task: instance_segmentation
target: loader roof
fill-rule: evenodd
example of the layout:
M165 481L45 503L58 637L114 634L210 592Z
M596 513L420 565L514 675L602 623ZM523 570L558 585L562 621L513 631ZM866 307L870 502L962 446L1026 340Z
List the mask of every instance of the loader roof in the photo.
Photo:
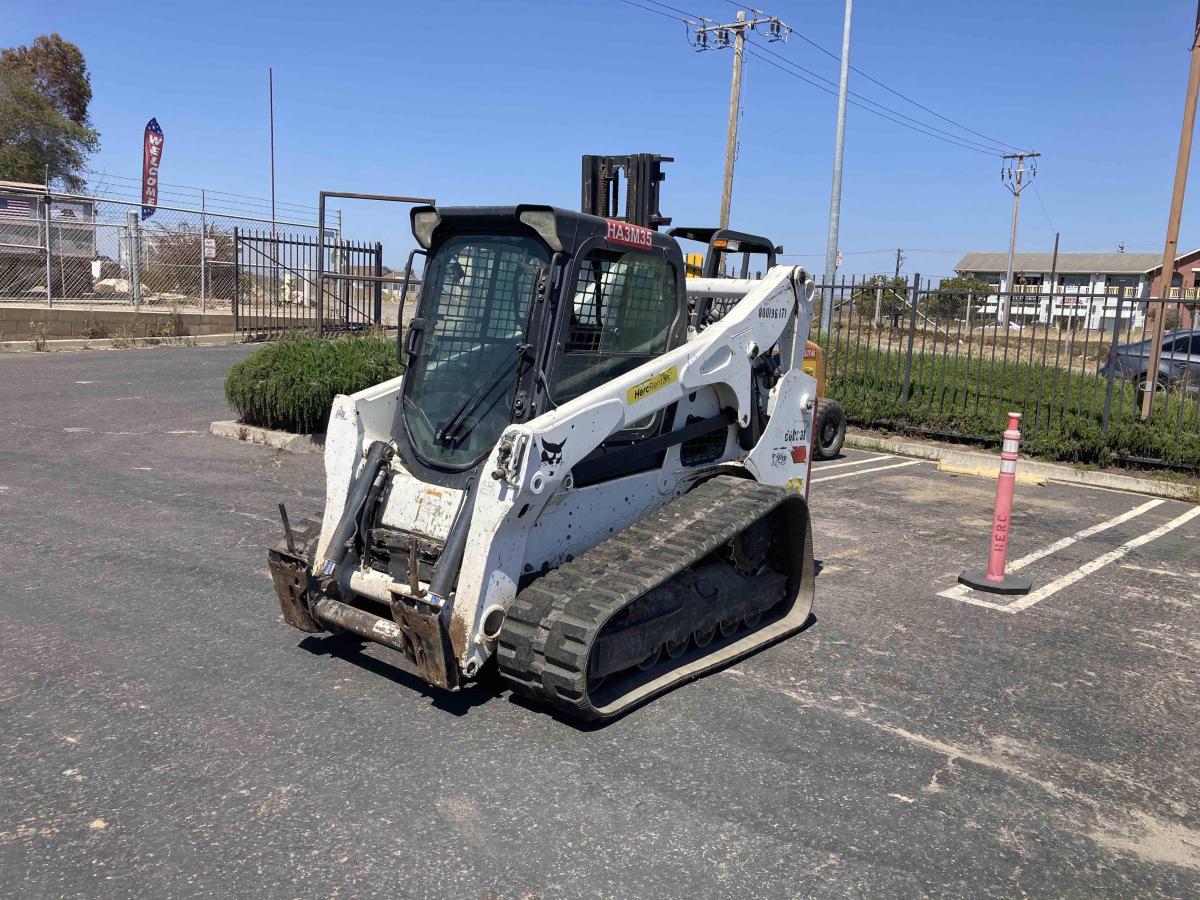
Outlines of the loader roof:
M622 222L547 205L521 204L509 206L477 206L417 207L412 210L413 232L418 242L428 249L440 233L484 232L499 229L532 232L540 237L551 249L574 255L583 244L598 237L619 249L652 249L665 251L668 255L681 257L678 243L668 235Z

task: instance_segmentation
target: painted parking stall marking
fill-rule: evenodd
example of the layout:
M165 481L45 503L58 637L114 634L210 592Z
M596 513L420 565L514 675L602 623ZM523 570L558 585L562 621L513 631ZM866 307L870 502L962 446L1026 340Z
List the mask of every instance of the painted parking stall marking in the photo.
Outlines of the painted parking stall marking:
M822 464L818 467L818 471L822 471L841 468L861 465L861 464L878 462L894 458L894 456L889 454L865 457L845 462L826 464Z
M822 477L817 477L812 479L811 483L817 483L858 476L878 472L901 468L921 464L924 460L910 460L908 461L863 469L855 469L855 470Z
M1010 603L997 603L975 595L969 588L959 585L939 593L941 597L1012 614L1023 611L1121 558L1133 550L1157 539L1184 525L1200 515L1200 506L1189 509L1175 518L1104 553ZM1075 543L1135 518L1162 504L1164 500L1151 500L1120 515L1083 530L1038 550L1012 563L1010 569L1019 569Z

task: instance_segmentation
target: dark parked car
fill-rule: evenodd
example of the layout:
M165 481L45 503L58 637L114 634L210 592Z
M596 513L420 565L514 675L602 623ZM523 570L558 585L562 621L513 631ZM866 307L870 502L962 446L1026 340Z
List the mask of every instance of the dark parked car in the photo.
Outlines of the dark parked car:
M1147 390L1154 382L1158 389L1183 390L1193 393L1200 392L1200 330L1171 330L1164 334L1160 363L1156 374L1149 373L1150 340L1114 345L1107 362L1100 367L1099 374L1107 376L1111 370L1116 377L1136 381L1140 390Z

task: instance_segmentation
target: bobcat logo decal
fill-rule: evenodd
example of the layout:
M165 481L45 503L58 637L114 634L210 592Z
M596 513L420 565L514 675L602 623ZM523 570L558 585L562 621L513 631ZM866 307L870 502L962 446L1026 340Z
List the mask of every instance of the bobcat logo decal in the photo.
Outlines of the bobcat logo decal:
M563 463L562 449L566 442L565 437L562 442L555 444L543 439L541 442L541 450L540 455L542 463L553 466Z

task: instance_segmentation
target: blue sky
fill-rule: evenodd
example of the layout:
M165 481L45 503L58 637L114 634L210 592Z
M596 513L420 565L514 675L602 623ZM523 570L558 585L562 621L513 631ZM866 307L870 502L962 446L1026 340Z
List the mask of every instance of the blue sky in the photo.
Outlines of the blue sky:
M162 180L257 196L269 194L266 67L274 66L279 198L311 205L319 188L434 196L443 204L542 202L577 207L580 154L650 151L676 157L664 189L663 210L679 224L714 224L719 209L731 51L693 52L681 24L614 0L511 0L507 2L387 3L147 3L8 0L0 28L0 45L27 43L40 33L57 31L83 48L94 80L92 115L103 141L92 167L132 179L139 175L142 127L153 114L166 132ZM1025 9L976 0L857 0L851 63L933 110L998 140L1043 152L1037 189L1024 193L1019 249L1051 249L1055 225L1065 250L1161 249L1182 110L1194 5L1183 0L1065 0ZM841 239L846 272L891 271L893 248L905 248L907 272L947 273L962 250L1007 248L1010 196L999 180L999 159L943 143L851 107L848 120ZM814 271L823 267L836 99L748 57L732 225L772 236ZM841 45L842 0L789 0L763 7L834 53ZM346 230L351 236L383 240L389 263L401 262L411 242L402 210L346 205ZM828 79L837 79L837 64L795 36L773 49ZM950 126L852 73L850 89L947 130ZM669 0L674 7L714 18L732 19L737 9L724 0ZM1185 209L1181 244L1200 246L1200 210Z

